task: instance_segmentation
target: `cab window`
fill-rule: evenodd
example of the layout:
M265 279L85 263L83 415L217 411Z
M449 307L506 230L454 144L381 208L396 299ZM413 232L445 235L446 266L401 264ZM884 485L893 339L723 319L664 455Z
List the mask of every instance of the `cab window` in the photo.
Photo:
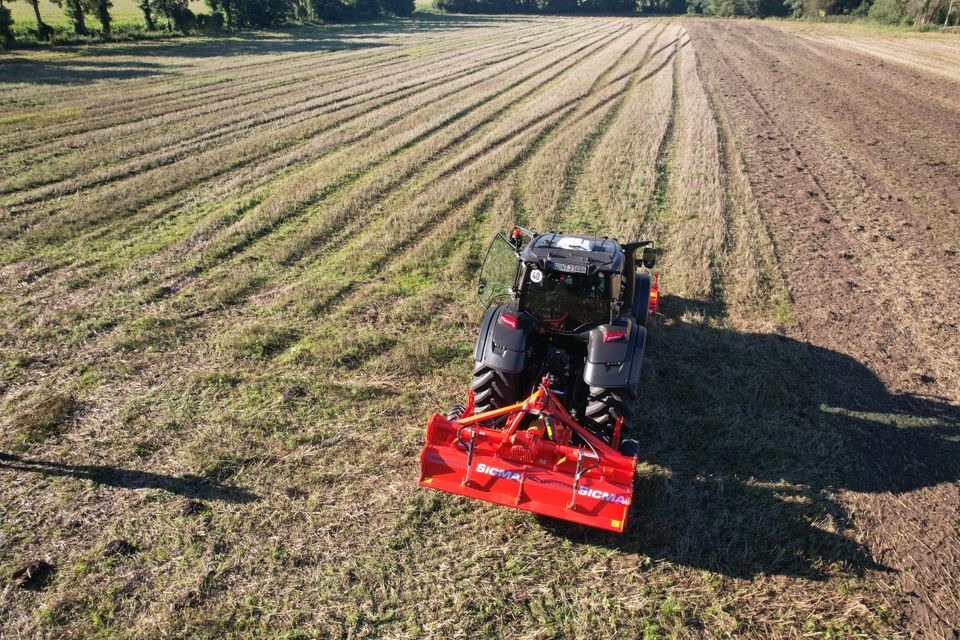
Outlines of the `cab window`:
M581 274L563 273L531 269L526 276L521 301L521 309L546 323L555 325L559 329L566 331L576 330L588 324L600 324L609 322L611 291L611 283L607 274Z

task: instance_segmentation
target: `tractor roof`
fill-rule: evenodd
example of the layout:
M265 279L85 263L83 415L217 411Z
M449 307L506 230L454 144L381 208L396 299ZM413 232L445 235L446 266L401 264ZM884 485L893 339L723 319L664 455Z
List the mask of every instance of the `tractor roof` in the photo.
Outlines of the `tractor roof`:
M618 243L612 239L549 232L538 236L525 247L520 258L525 262L536 263L545 268L553 268L554 263L565 265L587 265L590 271L621 272L625 255Z

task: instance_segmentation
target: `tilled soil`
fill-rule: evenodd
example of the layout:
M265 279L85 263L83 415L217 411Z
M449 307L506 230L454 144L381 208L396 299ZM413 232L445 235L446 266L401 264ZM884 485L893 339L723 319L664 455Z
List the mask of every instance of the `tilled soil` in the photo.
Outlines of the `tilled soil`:
M960 485L960 447L954 441L960 427L960 254L960 85L870 56L819 44L770 26L738 23L699 25L689 25L705 81L730 116L731 135L739 141L758 206L770 230L791 297L798 337L816 347L822 403L840 416L871 416L872 422L894 427L870 431L861 425L847 430L856 454L844 494L862 542L887 570L878 570L876 580L910 632L936 637L960 637ZM876 384L845 359L822 354L842 354L865 366L883 384Z

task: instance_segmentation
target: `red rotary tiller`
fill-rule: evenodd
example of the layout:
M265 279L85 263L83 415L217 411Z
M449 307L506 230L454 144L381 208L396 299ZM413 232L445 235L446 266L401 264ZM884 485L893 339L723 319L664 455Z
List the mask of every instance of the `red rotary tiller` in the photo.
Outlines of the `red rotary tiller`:
M632 497L636 459L617 452L622 420L615 425L612 443L608 445L573 419L551 389L549 376L545 376L533 394L522 402L474 415L472 391L462 417L449 419L435 413L428 422L426 443L421 454L421 486L461 495L619 533L625 528Z

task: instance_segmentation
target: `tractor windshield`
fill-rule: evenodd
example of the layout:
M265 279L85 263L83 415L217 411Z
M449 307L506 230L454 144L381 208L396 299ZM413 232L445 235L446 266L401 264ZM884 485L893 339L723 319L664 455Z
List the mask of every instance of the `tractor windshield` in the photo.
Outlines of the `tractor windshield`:
M519 263L514 247L499 232L494 238L489 247L481 271L478 286L478 295L485 306L494 301L509 298L512 288L516 285Z
M525 283L521 300L521 309L542 321L564 331L572 331L590 323L605 323L610 321L610 294L611 284L608 276L600 273L590 275L531 270Z

